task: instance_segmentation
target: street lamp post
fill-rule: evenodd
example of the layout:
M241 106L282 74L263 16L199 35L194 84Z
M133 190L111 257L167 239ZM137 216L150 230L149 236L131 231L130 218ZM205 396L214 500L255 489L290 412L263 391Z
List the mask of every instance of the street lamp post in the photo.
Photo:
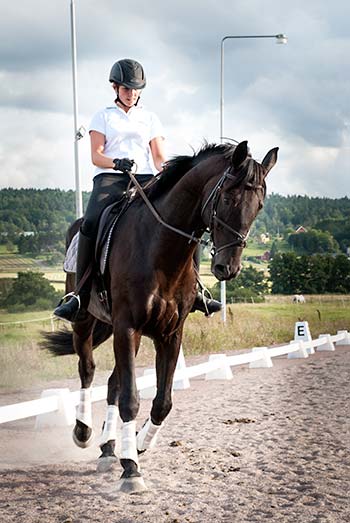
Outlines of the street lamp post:
M83 215L82 196L80 175L79 168L79 153L78 142L84 135L85 130L82 127L78 129L78 112L77 89L77 77L76 54L76 39L75 16L75 5L74 0L71 0L70 7L71 33L71 43L72 65L73 91L73 102L74 124L74 152L75 174L75 190L76 212L76 217L79 218Z
M287 38L285 34L276 34L274 35L228 35L223 37L221 41L221 49L220 72L220 142L223 143L224 139L224 44L226 40L231 39L257 39L274 38L277 44L287 44ZM222 318L223 322L226 322L226 283L224 280L221 284L221 292L222 314Z

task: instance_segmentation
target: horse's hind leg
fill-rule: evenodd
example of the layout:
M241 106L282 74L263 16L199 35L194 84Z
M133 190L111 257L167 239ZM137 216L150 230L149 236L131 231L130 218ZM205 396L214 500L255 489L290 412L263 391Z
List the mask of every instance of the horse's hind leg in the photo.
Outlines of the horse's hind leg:
M97 468L97 472L105 472L111 469L117 461L117 457L115 454L116 440L118 440L120 425L119 409L117 404L119 393L119 381L116 367L115 367L108 381L107 408L106 418L103 425L100 443L101 454L98 460Z
M91 387L93 379L95 368L92 352L92 336L95 320L93 316L89 315L87 319L82 322L78 322L73 325L73 343L75 351L79 357L79 372L81 384L79 403L77 409L76 420L76 424L73 430L73 441L81 448L87 448L92 442L93 437L92 424Z
M173 379L180 348L182 336L182 328L169 338L165 344L163 337L155 341L156 353L157 393L152 403L151 415L137 435L137 448L139 453L143 452L154 447L160 429L164 420L169 413L172 407L172 391Z

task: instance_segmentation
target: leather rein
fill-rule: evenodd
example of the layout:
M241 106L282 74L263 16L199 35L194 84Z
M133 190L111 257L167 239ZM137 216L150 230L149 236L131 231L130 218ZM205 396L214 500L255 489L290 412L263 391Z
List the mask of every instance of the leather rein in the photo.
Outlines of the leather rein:
M236 180L236 185L240 184L240 179L230 174L229 167L224 173L212 190L204 204L201 210L201 215L204 220L204 213L209 204L211 204L211 210L208 227L206 229L210 234L210 240L204 240L202 238L195 236L195 231L191 234L188 233L171 225L164 221L154 207L150 202L136 177L131 171L126 171L144 202L152 214L160 224L172 231L188 239L190 244L192 242L206 246L211 239L213 246L211 253L214 257L221 251L230 247L237 246L244 248L250 231L245 235L237 231L218 217L217 212L219 201L220 193L226 180ZM233 241L222 246L217 249L214 245L213 237L213 231L215 226L215 222L219 223L223 227L234 235ZM263 185L255 185L248 182L244 186L254 189L263 189Z

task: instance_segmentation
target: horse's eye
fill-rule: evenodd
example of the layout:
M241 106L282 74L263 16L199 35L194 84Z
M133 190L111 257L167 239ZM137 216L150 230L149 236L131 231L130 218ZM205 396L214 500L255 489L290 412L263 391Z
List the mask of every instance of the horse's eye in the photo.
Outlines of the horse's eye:
M230 199L226 196L223 197L223 202L225 205L229 205L230 203Z
M260 202L258 207L259 211L264 207L264 206L263 202Z

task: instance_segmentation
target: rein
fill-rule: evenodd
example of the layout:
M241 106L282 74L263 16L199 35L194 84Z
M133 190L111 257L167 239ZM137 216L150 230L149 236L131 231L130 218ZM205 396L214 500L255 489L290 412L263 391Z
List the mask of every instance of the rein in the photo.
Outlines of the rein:
M235 186L239 184L243 178L237 178L230 173L228 168L224 173L212 190L204 204L201 210L201 215L204 220L204 213L208 205L212 203L209 221L209 225L207 229L210 235L213 246L211 253L214 257L220 252L230 247L237 246L245 248L250 231L245 235L237 231L217 216L217 211L219 200L220 192L224 184L227 179L236 181ZM209 241L194 236L194 232L190 234L169 224L163 220L152 204L151 204L142 187L137 180L135 175L130 171L126 171L144 202L152 214L160 224L172 231L184 237L189 239L189 243L193 241L198 244L204 245L208 245ZM214 245L213 236L214 222L218 223L224 228L230 232L235 237L232 241L222 246L217 249ZM257 185L247 182L245 186L254 189L263 189L263 185Z
M197 238L194 234L189 234L171 225L164 221L156 210L150 202L145 193L142 187L139 183L134 175L131 171L127 171L127 173L134 184L136 188L143 200L146 205L152 214L160 224L172 231L180 235L189 239L189 243L192 241L199 244L204 245L208 244L208 240L202 240L201 238Z

